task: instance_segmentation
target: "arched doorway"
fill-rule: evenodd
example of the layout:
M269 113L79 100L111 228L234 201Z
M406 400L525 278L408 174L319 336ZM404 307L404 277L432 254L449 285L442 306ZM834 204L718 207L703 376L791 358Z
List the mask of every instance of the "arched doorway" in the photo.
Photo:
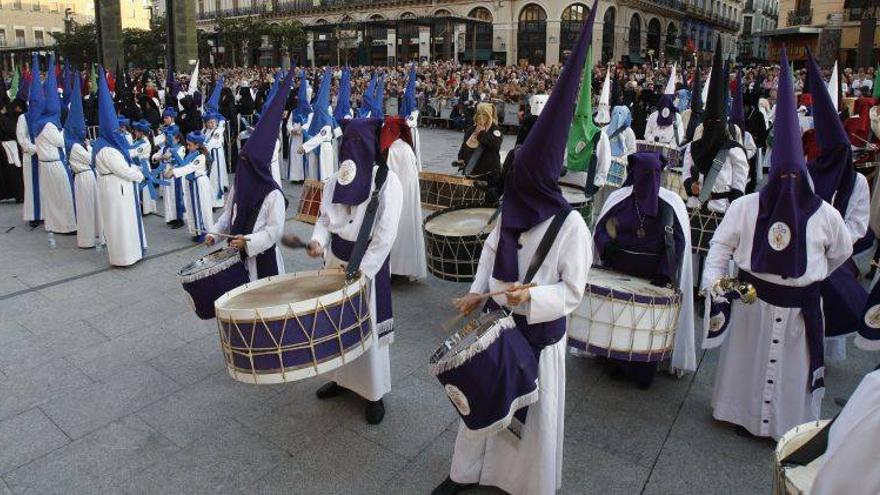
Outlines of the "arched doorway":
M656 59L661 54L661 24L657 18L652 18L649 22L647 28L647 50L653 50L653 57Z
M517 53L518 63L526 63L532 65L538 65L544 63L546 59L546 13L543 8L536 4L529 4L521 10L519 17L517 39Z
M589 9L585 4L578 3L567 6L561 15L560 31L559 62L563 63L574 46L580 31L589 14Z
M405 63L412 61L417 61L419 58L419 29L418 25L408 22L405 20L417 17L411 12L404 12L399 17L400 21L397 25L396 35L397 41L397 56L400 62Z
M613 59L614 46L615 24L616 12L614 7L609 7L606 11L603 17L603 23L602 46L601 58L602 64L606 64Z
M368 61L368 65L386 65L388 61L387 34L388 30L380 24L370 24L366 31L365 41L369 44L368 51L369 56ZM386 18L380 14L375 14L369 17L369 21L382 21Z
M631 19L629 27L628 46L628 54L631 56L640 56L641 52L641 20L639 14L634 14Z
M313 51L315 60L315 64L320 66L332 64L336 61L336 40L332 33L319 31L315 33L313 45ZM328 23L326 19L321 18L313 22L317 25L324 25Z
M465 52L460 60L475 63L488 61L491 57L492 51L493 23L493 17L490 11L484 7L476 7L469 12L468 17L488 22L477 24L468 24L466 30Z
M673 57L677 57L681 51L679 47L678 30L674 23L670 22L666 29L665 48L664 52L667 58Z
M431 33L432 59L445 60L453 60L454 55L453 50L454 25L449 20L438 22L433 24ZM443 18L448 18L453 15L448 9L439 9L434 12L434 17Z

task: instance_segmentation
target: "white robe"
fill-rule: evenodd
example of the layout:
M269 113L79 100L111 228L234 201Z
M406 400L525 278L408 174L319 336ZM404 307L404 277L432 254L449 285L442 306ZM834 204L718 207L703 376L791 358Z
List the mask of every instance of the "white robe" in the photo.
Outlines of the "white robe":
M663 144L674 147L680 146L685 139L685 134L686 128L683 126L681 116L676 112L674 123L671 125L662 126L657 123L658 113L656 110L650 114L647 120L644 136L646 142ZM676 126L677 128L677 136L678 140L676 143Z
M420 140L418 124L419 112L418 110L413 110L406 118L406 122L410 129L413 141L413 150L416 158L417 170L422 172L423 168L421 153Z
M682 303L679 316L678 325L675 331L674 344L670 364L670 372L680 371L691 372L696 370L695 334L693 292L693 277L690 232L690 221L683 201L678 194L661 187L658 196L672 207L684 238L683 258L679 274L679 286L682 296ZM628 186L612 192L604 204L601 212L598 217L599 221L611 208L631 195L632 186ZM573 334L587 335L587 331L576 330L573 325L569 331ZM584 303L584 313L589 312L588 307ZM594 253L595 258L600 260L600 253Z
M562 479L565 400L565 336L560 341L544 348L540 354L538 369L539 397L537 402L529 406L528 417L519 440L506 430L486 438L475 438L465 433L464 422L460 423L449 475L456 482L495 486L511 494L551 494L560 488ZM592 262L592 253L589 246L590 232L579 213L570 211L543 263L531 281L539 286L529 289L531 300L513 309L515 313L525 316L529 324L548 322L570 315L581 302ZM473 293L502 292L512 284L492 278L501 221L500 217L483 247L475 279L469 290ZM549 218L521 235L519 241L523 248L518 250L518 269L521 282L547 229L553 221ZM506 295L493 297L499 305L506 305Z
M809 355L801 309L772 306L760 299L751 305L733 302L727 330L719 335L704 340L703 348L712 348L723 344L716 373L712 404L714 417L719 420L741 425L754 435L778 438L798 424L818 419L824 388L811 393L807 385L809 378ZM806 229L807 249L806 271L801 277L787 279L771 274L752 274L776 285L802 287L821 281L848 259L852 252L852 242L840 214L824 201L808 221ZM753 193L742 197L732 203L715 233L705 263L702 286L709 287L728 274L730 259L741 269L751 272L751 255L759 204L759 193ZM709 329L709 311L705 310L704 328Z
M353 391L367 400L377 401L391 390L389 350L391 339L378 339L375 315L375 297L370 297L370 306L374 330L372 334L374 341L369 350L350 363L336 370L331 377L340 385ZM370 281L370 294L376 293L373 280L391 251L397 232L402 203L401 184L393 172L389 172L380 194L379 206L375 218L370 242L359 268ZM335 234L348 241L355 242L369 201L367 200L353 208L331 202L337 181L337 174L333 173L324 186L319 218L316 223L311 240L319 243L325 251L325 266L329 268L346 265L333 255L331 248L331 234ZM373 178L370 189L372 193L374 182ZM374 177L378 167L373 168Z
M186 203L184 198L183 202L183 214L178 216L176 200L177 188L175 177L170 179L165 178L164 180L169 183L162 186L164 218L166 223L178 220L184 220L186 208ZM173 169L176 162L172 159L167 161L161 159L165 153L171 153L171 149L165 146L154 154L152 158L154 162L161 162L161 166L163 173L169 169ZM184 147L181 145L176 148L177 156L182 160L184 156ZM183 194L185 179L180 178L181 194Z
M865 376L830 429L827 448L821 466L816 474L810 495L874 495L880 492L880 470L877 465L880 460L880 392L880 371L875 371Z
M220 208L224 206L225 189L229 187L226 171L225 155L224 150L224 125L220 124L213 129L204 129L203 132L206 138L205 145L212 159L211 170L209 176L211 187L211 192L212 206L215 208Z
M137 193L139 184L144 178L140 169L129 165L119 151L107 145L95 155L95 167L98 174L98 202L101 221L104 231L110 263L115 266L129 266L143 258L146 242Z
M184 179L182 183L184 190L184 195L186 207L186 220L189 232L195 236L200 236L207 232L211 232L213 228L213 219L210 183L206 173L206 161L204 156L200 154L187 164L173 169L174 177L180 177ZM185 177L191 173L195 174L193 180Z
M40 199L39 190L34 188L34 175L39 182L39 168L36 156L36 147L30 137L26 114L21 114L18 119L16 129L16 137L23 154L22 161L22 171L24 190L23 215L24 221L43 220L43 211L41 207L37 207Z
M390 256L390 274L410 277L410 279L421 279L427 277L427 267L424 234L422 226L422 215L420 194L419 173L416 157L412 148L404 140L398 139L389 147L387 163L389 167L397 176L401 184L403 196L402 212L395 241Z
M331 126L327 125L322 128L319 133L302 143L303 149L310 158L308 177L320 180L325 180L334 172L335 166L335 160L333 154L333 134ZM319 148L319 155L314 152L316 148Z
M62 131L53 124L49 123L45 125L35 140L36 151L39 160L40 186L40 200L45 222L44 226L47 232L62 233L71 233L76 231L76 220L73 193L73 187L66 163L63 159L64 137Z
M68 162L74 174L74 185L76 206L77 236L77 245L81 248L90 248L103 243L103 234L101 226L100 213L98 204L97 175L91 165L91 148L86 148L77 142L71 147L71 151L68 157Z
M852 241L856 243L866 235L868 227L870 214L870 199L868 182L864 175L856 173L855 183L843 218ZM825 339L825 354L827 358L840 361L846 359L846 343L848 335L834 336ZM867 250L863 257L873 254L873 250ZM833 320L834 314L827 317Z
M734 189L744 192L748 179L749 168L746 155L742 148L736 147L730 149L712 188L712 193L724 193ZM691 169L695 166L691 149L692 143L689 143L685 150L682 171L682 181L691 178ZM710 199L707 206L709 210L717 212L725 212L730 202L728 199ZM690 196L687 203L688 208L697 208L700 204L698 198ZM701 185L706 177L701 173L696 179ZM698 137L695 132L695 140Z
M287 174L287 179L292 182L300 182L309 177L307 173L308 161L308 156L297 153L299 146L303 144L304 132L308 129L311 122L312 114L310 113L304 124L299 124L294 121L294 113L291 112L286 124L289 135L289 149L290 147Z
M134 162L132 166L141 166L134 161L140 160L149 167L151 147L147 138L139 138L137 141L133 142L130 151L130 156ZM142 214L146 215L155 213L157 210L156 200L152 198L148 187L139 186L141 189L141 206Z
M281 136L275 141L275 146L270 164L270 172L274 180L278 183L279 187L283 187L282 185L281 172L281 159L282 155Z
M245 250L247 255L246 264L250 280L254 281L258 279L257 261L256 257L270 248L274 249L279 275L285 273L283 259L279 248L277 244L283 235L285 220L285 208L283 194L278 190L274 190L265 197L257 217L251 234L245 235L247 242ZM214 234L228 234L237 214L235 207L235 191L234 186L227 196L227 200L222 213L210 231Z

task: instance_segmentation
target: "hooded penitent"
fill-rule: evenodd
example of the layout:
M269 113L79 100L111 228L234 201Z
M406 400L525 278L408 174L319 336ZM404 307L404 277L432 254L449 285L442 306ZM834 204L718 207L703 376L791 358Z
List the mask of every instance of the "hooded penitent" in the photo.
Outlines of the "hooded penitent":
M54 55L50 55L46 79L44 87L45 102L42 113L37 122L37 127L34 133L35 136L40 134L45 126L50 123L56 126L57 129L62 129L61 118L61 101L57 89L57 77L54 68Z
M234 196L236 216L229 230L232 235L249 235L254 216L258 214L267 195L280 187L273 177L271 171L271 165L286 98L274 98L269 106L262 114L253 132L240 153L236 170L234 187L235 191ZM290 90L293 74L290 70L280 85L280 94L287 94ZM269 255L265 257L267 263L274 263L275 257L274 250L268 250ZM258 256L258 272L261 263Z
M380 152L384 155L390 147L397 139L401 139L413 148L413 141L411 131L403 116L386 116L383 126L380 133Z
M310 113L312 113L312 108L309 101L308 92L308 87L309 83L306 74L305 69L302 69L300 75L300 79L297 96L297 105L294 110L294 121L300 124L304 124L307 120Z
M709 83L710 85L703 115L703 131L700 138L692 143L691 151L696 168L704 175L708 173L713 161L721 149L731 147L735 144L728 135L726 108L727 92L728 85L724 78L720 39L720 35L716 47L712 70Z
M45 95L42 84L40 82L40 73L39 56L35 52L32 56L31 70L32 78L28 93L28 103L27 122L30 135L32 142L39 133L37 128L39 119L41 118L45 104Z
M410 115L414 111L418 109L416 97L416 83L417 79L416 70L416 63L412 62L409 73L405 90L403 97L403 101L400 107L400 112L399 114L405 117Z
M630 127L632 123L632 115L629 108L623 105L613 107L611 121L605 128L604 132L608 135L611 149L612 156L621 156L624 151L622 139L618 139L624 131Z
M808 52L807 68L811 85L809 90L813 97L813 109L815 136L820 152L818 157L807 165L812 179L816 195L836 207L841 214L845 215L854 184L856 172L852 165L852 153L849 139L839 118L830 95L821 77L820 72L812 53Z
M353 206L361 204L369 198L372 180L372 171L377 155L379 141L378 137L383 121L379 119L367 118L369 119L350 119L343 122L343 135L339 153L339 175L332 199L333 203Z
M742 72L738 70L736 77L736 83L731 103L730 123L735 124L740 130L743 134L745 130L745 119L744 102L743 85Z
M340 82L339 91L337 97L336 106L334 110L334 118L337 122L341 122L345 119L350 118L351 104L351 69L347 66L343 68Z
M774 124L775 138L768 181L761 189L751 256L751 271L758 273L775 274L783 277L796 278L804 275L807 265L807 221L821 207L822 199L814 193L809 184L801 141L793 87L786 51L783 47L781 59L781 71L778 84L778 96Z
M693 87L691 91L689 103L691 112L686 132L685 141L689 142L692 141L696 129L703 120L703 105L701 76L701 72L698 65L695 70L694 77Z
M575 111L575 105L584 65L591 40L597 2L595 0L588 17L556 83L545 107L522 146L517 150L505 182L499 240L492 277L503 282L515 282L519 279L518 258L518 239L520 235L561 211L571 209L558 184L564 157L567 137Z
M610 104L611 92L611 75L612 69L610 66L606 68L606 74L600 93L599 102L597 107L597 111L595 119L595 123L599 125L606 125L610 120L610 114L611 108Z
M332 80L332 72L331 68L327 67L324 72L320 84L314 107L314 111L308 132L308 136L314 136L320 133L322 128L326 126L332 126L333 118L330 113L330 88Z
M118 119L116 115L113 102L107 82L105 72L103 67L99 66L98 95L99 117L98 115L99 126L98 137L93 146L93 152L95 156L105 147L111 147L119 151L128 164L131 164L131 159L129 153L129 144L125 136L118 132L119 126Z
M199 61L196 61L193 71L190 77L187 92L190 95L194 95L198 91L199 69Z
M224 85L224 77L221 75L219 79L214 86L211 94L204 106L206 113L216 113L219 111L220 99L221 95Z
M588 48L588 53L584 67L579 96L572 125L568 135L566 150L566 168L571 171L586 171L593 161L592 159L597 142L597 137L600 130L593 122L592 111L592 50ZM588 179L587 188L591 189L593 181ZM591 178L595 172L591 170Z
M81 94L80 77L73 78L73 85L71 89L70 106L64 126L63 130L65 143L65 151L69 157L74 144L78 143L82 144L85 140L87 135Z

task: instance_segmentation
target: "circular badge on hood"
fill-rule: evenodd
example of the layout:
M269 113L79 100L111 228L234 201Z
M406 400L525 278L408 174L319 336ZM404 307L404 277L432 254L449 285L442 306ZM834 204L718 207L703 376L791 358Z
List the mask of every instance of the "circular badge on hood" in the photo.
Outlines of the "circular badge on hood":
M661 109L660 114L663 118L668 118L670 115L670 109L667 107L665 107Z
M774 222L768 231L768 240L770 247L776 251L782 251L790 244L791 238L791 230L784 222Z
M340 166L337 178L337 182L341 185L346 186L352 183L356 176L357 172L357 168L355 162L349 159L342 162Z

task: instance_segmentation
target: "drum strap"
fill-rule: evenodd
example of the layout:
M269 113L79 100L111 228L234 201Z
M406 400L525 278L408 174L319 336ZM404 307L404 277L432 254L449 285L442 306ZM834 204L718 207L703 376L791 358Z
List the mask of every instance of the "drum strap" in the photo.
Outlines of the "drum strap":
M598 191L598 187L595 186L595 178L597 171L597 153L598 143L601 137L601 131L593 135L592 152L588 165L587 179L585 186L585 194L588 198L593 196Z
M826 452L828 444L828 437L830 428L839 416L835 416L832 420L827 423L820 431L804 444L784 458L780 460L780 464L784 466L805 466Z
M672 287L679 287L680 272L679 261L676 255L676 249L674 235L674 226L675 216L672 206L668 204L664 201L660 199L661 216L664 228L664 239L666 256L669 270L669 276Z
M722 147L717 153L709 169L705 175L703 183L701 187L699 198L700 203L705 203L710 199L713 187L727 158L729 152L729 148Z
M530 263L530 265L523 280L523 285L529 284L536 274L542 265L550 249L553 245L563 224L567 218L571 210L566 208L557 213L548 227L537 248Z
M479 161L484 150L484 147L481 143L473 152L470 157L467 163L463 174L467 177L471 176Z
M357 275L359 268L367 249L379 204L379 196L388 174L388 168L385 166L379 166L374 179L374 189L372 193L355 242L346 270L346 276L348 280L353 279Z

